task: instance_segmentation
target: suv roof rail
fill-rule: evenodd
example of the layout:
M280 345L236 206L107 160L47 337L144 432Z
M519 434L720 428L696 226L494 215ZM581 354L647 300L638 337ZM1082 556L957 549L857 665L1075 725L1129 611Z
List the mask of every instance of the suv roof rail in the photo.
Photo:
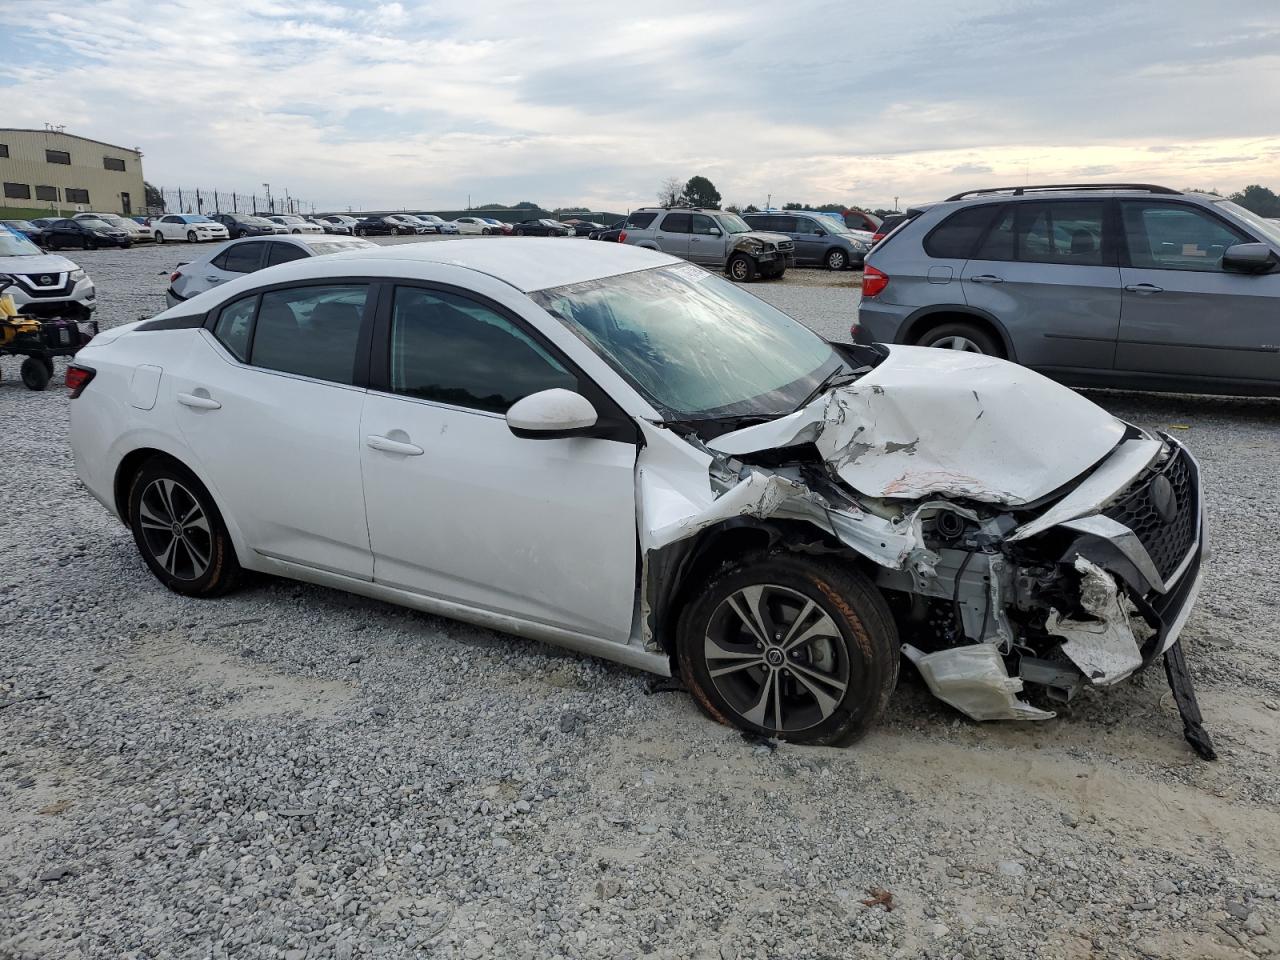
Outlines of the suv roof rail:
M961 192L947 198L947 202L960 200L969 197L1001 193L1008 193L1013 196L1019 196L1028 192L1074 190L1128 190L1143 191L1159 194L1181 194L1182 191L1158 185L1139 183L1076 183L1067 184L1030 185L979 189Z

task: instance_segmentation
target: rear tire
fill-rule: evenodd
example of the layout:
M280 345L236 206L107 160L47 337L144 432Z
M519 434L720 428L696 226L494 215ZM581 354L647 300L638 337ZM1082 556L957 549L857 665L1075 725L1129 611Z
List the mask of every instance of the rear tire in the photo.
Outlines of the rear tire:
M962 322L951 322L942 324L929 330L917 340L917 345L982 354L990 356L1003 357L1005 352L999 342L986 331L973 324Z
M846 745L862 737L882 716L897 681L900 658L896 627L883 595L860 571L848 564L787 554L748 557L718 574L682 612L677 634L677 658L681 675L700 707L712 718L750 732L804 744Z
M20 367L20 376L25 386L32 391L42 391L46 388L52 377L52 364L43 358L28 356L23 361Z
M154 239L155 243L160 244L166 241L162 233L159 229L154 232Z
M755 262L749 257L743 254L736 254L728 261L726 272L732 280L739 282L751 282L755 280L757 275L757 268Z
M131 483L128 500L129 522L137 546L146 564L156 578L170 590L187 596L208 597L221 595L234 587L241 569L220 514L208 492L195 476L175 462L165 457L153 457L144 463Z

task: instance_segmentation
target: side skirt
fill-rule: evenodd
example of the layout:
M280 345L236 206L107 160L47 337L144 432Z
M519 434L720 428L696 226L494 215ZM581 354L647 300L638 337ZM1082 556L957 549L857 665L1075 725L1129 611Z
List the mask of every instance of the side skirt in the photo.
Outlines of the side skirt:
M276 559L257 554L252 567L264 573L341 590L428 613L551 644L663 676L671 676L670 662L666 654L649 652L632 645L618 643L533 621L525 620L449 601Z

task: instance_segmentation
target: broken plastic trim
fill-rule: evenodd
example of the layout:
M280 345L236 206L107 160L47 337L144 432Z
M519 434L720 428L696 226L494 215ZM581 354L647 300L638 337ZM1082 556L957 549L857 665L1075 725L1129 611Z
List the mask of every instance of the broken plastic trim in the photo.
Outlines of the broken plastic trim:
M1093 619L1079 620L1062 616L1057 609L1051 609L1045 624L1046 632L1063 638L1062 651L1094 685L1112 685L1128 677L1143 664L1140 640L1134 635L1132 620L1124 608L1125 600L1114 577L1088 559L1078 556L1073 566L1081 574L1080 605Z
M1023 690L1023 680L1009 676L1003 658L995 644L979 643L926 654L910 644L903 644L901 650L919 670L934 696L976 720L1046 720L1056 717L1055 712L1042 710L1020 700L1016 695Z

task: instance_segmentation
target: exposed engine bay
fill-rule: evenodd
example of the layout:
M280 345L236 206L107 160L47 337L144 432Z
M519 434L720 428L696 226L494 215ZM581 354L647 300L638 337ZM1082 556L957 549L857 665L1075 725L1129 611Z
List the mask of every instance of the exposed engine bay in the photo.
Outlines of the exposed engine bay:
M662 469L671 429L646 428L647 444L637 467L645 564L644 622L653 627L665 584L701 532L725 523L772 522L783 549L839 553L868 566L891 605L905 654L937 697L976 720L1040 720L1054 717L1053 702L1067 703L1085 686L1114 686L1162 656L1190 745L1206 760L1215 757L1211 740L1203 728L1178 638L1196 599L1206 545L1198 464L1170 435L1155 436L1112 417L1088 400L1022 367L985 356L906 347L851 350L854 373L791 415L731 430L690 428L679 435L705 459L710 497L671 480L677 472ZM1029 685L1043 692L1038 707L1024 698Z

